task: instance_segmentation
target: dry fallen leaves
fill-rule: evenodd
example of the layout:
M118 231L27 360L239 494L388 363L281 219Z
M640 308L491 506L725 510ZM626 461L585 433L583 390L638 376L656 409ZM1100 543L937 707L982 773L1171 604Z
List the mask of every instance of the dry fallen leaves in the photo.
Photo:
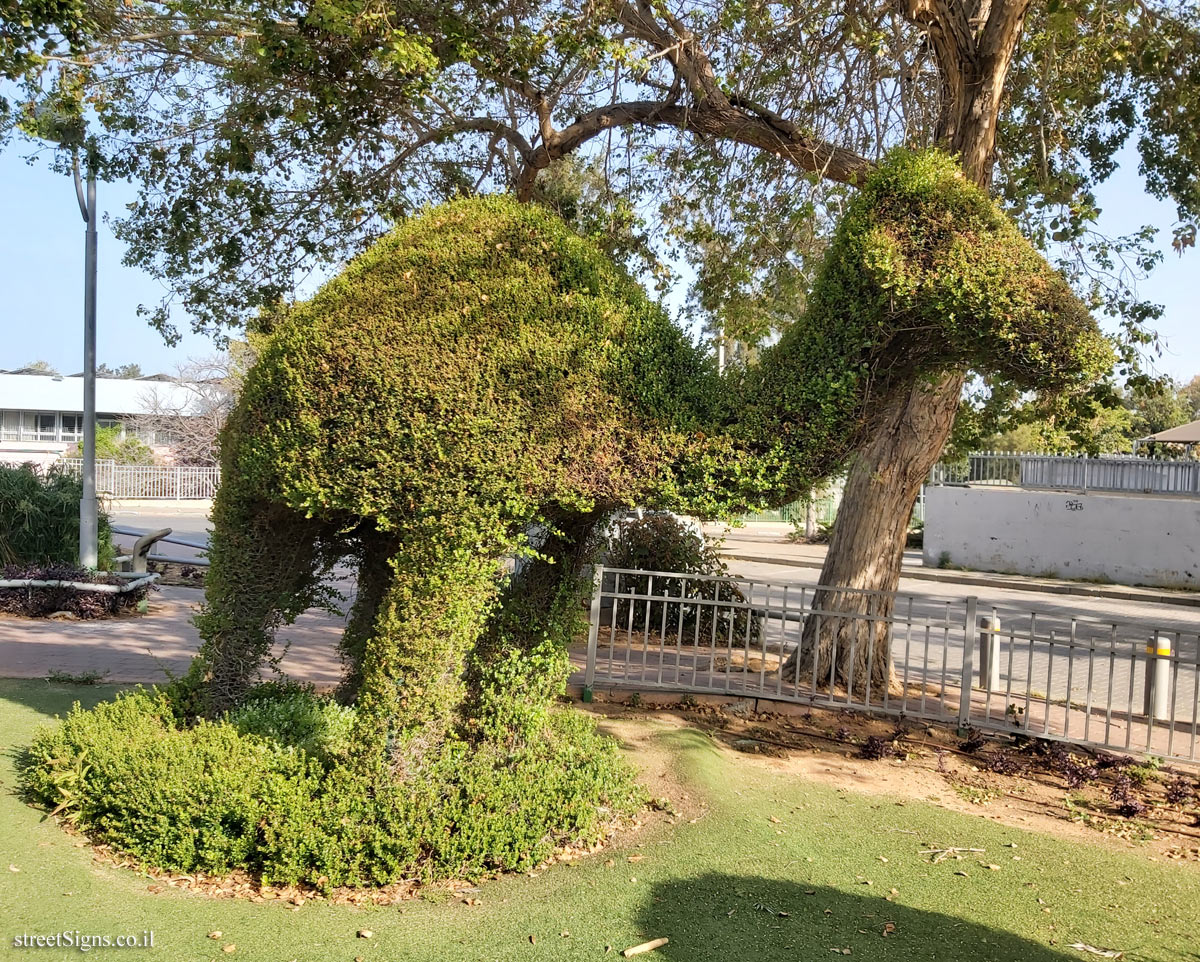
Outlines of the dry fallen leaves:
M364 928L358 930L356 934L357 937L363 939L368 939L372 938L374 934L372 930Z
M221 930L216 930L209 932L207 938L214 940L221 938L223 934Z

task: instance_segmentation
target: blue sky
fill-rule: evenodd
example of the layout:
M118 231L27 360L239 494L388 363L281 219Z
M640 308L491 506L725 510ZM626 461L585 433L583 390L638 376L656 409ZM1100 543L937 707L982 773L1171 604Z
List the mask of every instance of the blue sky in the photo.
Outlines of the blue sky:
M49 172L44 165L28 166L16 150L0 154L0 291L0 369L10 369L39 358L68 374L81 370L83 227L70 179ZM1154 363L1160 371L1185 380L1200 372L1200 252L1190 251L1181 258L1168 249L1174 209L1146 195L1140 185L1134 157L1126 156L1126 163L1100 193L1101 229L1108 233L1128 233L1147 223L1160 228L1160 240L1167 250L1163 265L1141 286L1144 295L1167 306L1158 328L1166 344L1163 356ZM156 304L164 290L154 278L121 265L122 250L107 225L101 224L99 243L98 360L112 366L136 361L146 373L172 372L187 359L213 353L210 340L187 332L179 346L171 347L135 313L139 303ZM98 185L100 210L120 214L133 193L127 184Z

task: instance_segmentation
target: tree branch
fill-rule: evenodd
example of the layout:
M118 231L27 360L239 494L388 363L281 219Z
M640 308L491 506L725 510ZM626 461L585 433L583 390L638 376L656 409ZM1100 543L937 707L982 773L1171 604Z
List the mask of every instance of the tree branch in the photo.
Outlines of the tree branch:
M725 99L723 107L704 104L697 107L687 107L659 101L641 101L615 104L586 112L561 131L556 131L532 152L515 185L517 196L524 201L530 199L538 172L554 161L572 152L594 137L613 128L631 125L676 129L700 136L729 140L767 151L821 177L850 185L860 184L873 168L871 162L848 150L804 134L797 126L764 108L751 105L740 107Z

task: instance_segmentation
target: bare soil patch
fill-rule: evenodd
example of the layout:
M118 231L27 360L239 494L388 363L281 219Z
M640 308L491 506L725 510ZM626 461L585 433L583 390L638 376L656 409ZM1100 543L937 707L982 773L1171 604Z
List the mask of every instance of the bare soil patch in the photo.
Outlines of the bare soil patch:
M984 737L974 731L962 737L951 727L880 720L856 712L801 708L791 713L753 710L753 701L698 705L695 699L645 695L591 705L600 714L630 717L647 714L664 723L704 730L727 750L752 756L745 761L844 790L890 797L898 802L919 801L1084 843L1144 852L1150 860L1188 861L1200 868L1200 771L1044 741Z

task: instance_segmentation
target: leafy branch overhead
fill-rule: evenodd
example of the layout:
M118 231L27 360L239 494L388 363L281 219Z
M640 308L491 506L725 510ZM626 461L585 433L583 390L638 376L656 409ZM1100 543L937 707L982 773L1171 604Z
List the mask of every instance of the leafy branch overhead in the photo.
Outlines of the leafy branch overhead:
M171 332L171 307L183 307L198 327L224 331L288 294L315 268L340 263L419 205L468 191L506 187L537 197L540 172L576 152L596 161L613 190L656 223L660 261L673 254L707 262L700 236L739 230L743 205L755 206L760 219L787 223L797 206L836 207L891 146L942 143L970 169L996 169L997 187L1026 230L1063 256L1095 303L1139 323L1154 316L1131 289L1151 250L1144 236L1114 242L1096 234L1093 186L1110 174L1121 145L1136 141L1149 190L1177 204L1179 246L1192 243L1199 206L1196 74L1200 66L1194 6L1178 0L1103 0L1085 5L1004 0L980 8L948 0L913 0L881 5L601 2L592 5L459 2L369 4L318 0L299 5L243 0L216 8L189 0L152 3L14 1L0 28L0 74L18 82L8 106L8 123L53 136L54 118L92 116L89 150L105 176L135 178L140 197L120 228L131 261L169 280L176 302L160 305L153 320ZM709 269L705 311L723 311L722 291L768 290L790 297L760 247L733 244ZM999 120L976 130L965 122L978 96ZM777 234L776 254L804 259L792 230Z

